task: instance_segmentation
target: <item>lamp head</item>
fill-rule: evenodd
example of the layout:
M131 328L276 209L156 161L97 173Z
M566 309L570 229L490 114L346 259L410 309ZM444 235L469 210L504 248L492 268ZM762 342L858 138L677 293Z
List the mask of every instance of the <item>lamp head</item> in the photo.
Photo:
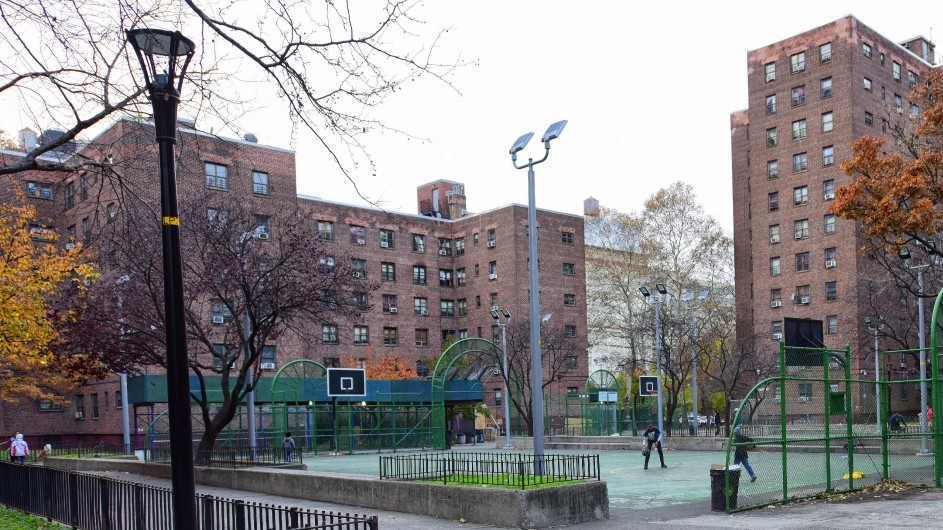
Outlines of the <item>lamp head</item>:
M656 282L655 287L658 292L663 295L667 294L667 290L666 287L664 283L657 283Z
M905 245L904 245L900 247L899 251L899 255L900 259L905 260L907 260L911 258L911 254L907 246Z
M567 120L561 120L550 125L544 134L541 141L545 143L557 138L562 132L562 131L567 124Z
M534 134L533 132L528 132L517 139L509 150L509 154L516 159L516 155L519 151L523 150L532 138Z
M126 31L126 36L140 62L145 79L145 84L152 98L156 93L173 92L179 95L186 69L194 54L195 48L194 43L185 37L178 31L143 28L139 28Z
M872 325L872 319L870 316L866 316L864 319L864 324L869 327L873 326Z
M551 318L552 317L552 313L548 313L542 318L541 322L544 323L548 322Z
M638 289L641 293L646 299L650 297L651 293L647 287L643 286Z
M710 291L708 290L704 290L702 291L701 291L698 297L699 302L700 301L703 301L710 293Z
M686 302L690 302L693 298L694 294L693 292L688 292L683 295L682 300Z
M509 311L505 308L501 310L502 314L509 320L511 319L511 315Z
M497 310L491 310L490 313L491 315L496 321L499 320L499 315Z

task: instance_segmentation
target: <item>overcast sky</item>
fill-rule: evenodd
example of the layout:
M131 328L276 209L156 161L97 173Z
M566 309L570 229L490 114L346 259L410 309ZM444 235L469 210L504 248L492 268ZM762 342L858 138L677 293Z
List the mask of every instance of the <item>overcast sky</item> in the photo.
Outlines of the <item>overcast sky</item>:
M429 28L450 27L439 57L458 56L474 63L460 70L452 79L455 90L427 78L412 82L374 111L377 118L424 141L388 133L367 134L365 140L377 166L361 165L352 175L364 195L391 210L416 213L416 186L440 178L464 182L470 211L478 212L511 203L527 203L526 170L514 170L507 150L518 136L531 130L537 135L523 155L542 156L539 138L550 123L566 118L570 122L561 137L553 142L549 160L536 167L538 207L581 215L583 198L594 195L603 205L625 211L639 211L645 198L678 179L691 184L704 206L729 232L732 228L729 114L747 105L746 53L755 49L850 14L897 43L921 34L930 38L943 33L943 4L937 1L714 1L647 2L633 1L585 2L546 0L429 1L417 15L426 20ZM309 137L302 134L292 140L288 116L268 108L247 116L242 125L263 143L298 150L298 192L340 202L363 204L353 187ZM4 128L13 132L23 125L3 122Z

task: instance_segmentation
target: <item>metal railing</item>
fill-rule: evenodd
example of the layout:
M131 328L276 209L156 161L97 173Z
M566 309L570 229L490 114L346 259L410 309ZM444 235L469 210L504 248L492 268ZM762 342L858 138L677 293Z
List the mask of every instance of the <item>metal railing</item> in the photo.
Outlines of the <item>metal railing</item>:
M36 462L47 456L67 458L93 458L115 456L125 456L133 453L128 445L120 444L107 444L100 442L96 444L50 444L51 448L49 452L44 452L43 447L30 447L30 453L27 458L27 461Z
M302 452L296 444L296 449L291 452L291 459L283 448L270 445L266 445L253 448L241 445L223 445L214 447L211 451L202 451L194 447L195 461L197 465L211 467L234 468L255 466L295 464L303 463ZM155 443L153 448L145 453L145 458L147 462L167 463L171 462L171 451L168 443Z
M163 530L172 528L172 497L170 489L145 485L98 476L38 466L0 463L0 504L82 530ZM201 495L196 495L199 530L378 530L378 517L280 506Z
M503 453L448 452L428 454L380 456L380 480L436 481L445 484L468 484L513 487L521 489L564 482L595 479L600 481L600 470L599 455L543 454L543 474L537 477L533 474L535 455L522 453Z

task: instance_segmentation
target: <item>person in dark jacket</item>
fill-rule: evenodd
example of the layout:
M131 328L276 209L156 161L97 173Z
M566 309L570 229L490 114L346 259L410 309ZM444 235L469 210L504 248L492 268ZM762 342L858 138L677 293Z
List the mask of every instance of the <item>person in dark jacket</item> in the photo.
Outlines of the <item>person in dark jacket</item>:
M642 435L643 439L643 454L645 458L644 465L644 469L648 469L648 465L653 446L657 449L662 468L667 468L664 461L661 438L661 431L650 422Z
M895 412L889 419L890 427L891 432L900 432L902 425L906 429L906 423L903 417L900 413Z
M720 434L720 424L721 418L719 412L720 411L715 410L713 417L713 421L715 426L715 436Z
M754 440L742 433L742 429L738 426L735 431L734 436L734 443L736 444L734 464L743 466L747 471L751 478L751 482L756 481L757 476L749 463L748 454L749 450L755 449L755 445L751 444Z
M293 459L293 454L295 447L295 442L292 437L291 432L286 432L286 435L284 439L282 444L284 453L284 458L287 463L292 463Z

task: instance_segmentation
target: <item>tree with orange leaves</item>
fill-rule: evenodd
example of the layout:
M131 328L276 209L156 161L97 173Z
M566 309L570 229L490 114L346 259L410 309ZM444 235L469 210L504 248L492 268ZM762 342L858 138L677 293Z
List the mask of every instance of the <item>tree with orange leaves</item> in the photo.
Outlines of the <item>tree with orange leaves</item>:
M377 380L400 380L413 379L417 378L415 369L411 367L409 362L405 360L393 351L384 351L379 354L369 349L362 361L356 361L350 358L345 358L344 363L346 367L361 367L365 368L367 378Z
M928 74L926 83L915 87L909 99L916 116L891 126L897 149L886 150L886 139L870 136L861 138L852 145L854 157L842 162L842 171L856 178L854 182L838 190L831 211L841 217L859 222L868 238L876 243L897 252L905 245L914 241L932 254L943 257L943 249L936 235L943 232L943 70L937 69Z
M0 204L0 399L9 400L25 397L55 399L57 390L65 390L82 382L86 376L99 374L102 364L82 356L63 355L55 349L61 327L74 319L76 311L80 310L88 285L97 277L93 266L85 262L80 245L64 251L54 245L57 237L54 231L31 225L36 216L36 210L28 205ZM20 192L16 197L20 203L24 199Z

